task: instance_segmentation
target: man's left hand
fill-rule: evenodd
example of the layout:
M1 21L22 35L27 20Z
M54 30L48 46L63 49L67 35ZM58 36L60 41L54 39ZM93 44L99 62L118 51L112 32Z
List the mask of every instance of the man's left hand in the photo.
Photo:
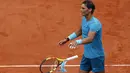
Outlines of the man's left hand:
M70 49L74 49L77 48L78 45L76 41L73 41L68 45Z

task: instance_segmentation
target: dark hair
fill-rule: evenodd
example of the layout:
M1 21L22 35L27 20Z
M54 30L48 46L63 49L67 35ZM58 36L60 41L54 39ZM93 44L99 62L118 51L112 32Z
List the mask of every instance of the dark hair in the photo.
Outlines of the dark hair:
M91 13L93 14L95 9L95 7L94 3L90 0L86 0L81 3L86 5L85 6L89 9L91 8L92 9Z

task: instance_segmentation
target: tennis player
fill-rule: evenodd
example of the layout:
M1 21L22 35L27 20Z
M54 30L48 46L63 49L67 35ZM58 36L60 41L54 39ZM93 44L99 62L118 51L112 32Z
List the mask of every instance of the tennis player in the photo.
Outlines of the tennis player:
M78 45L82 45L83 43L84 47L84 53L82 57L82 59L80 65L80 72L78 73L90 73L91 70L94 73L105 73L104 58L105 58L103 45L102 42L102 25L99 20L95 17L93 15L95 8L95 7L94 3L90 0L86 0L82 2L81 6L82 20L81 27L79 27L79 29L71 34L67 37L59 42L59 45L62 45L71 40L73 40L75 41L71 41L71 44L70 42L69 46L71 49L75 49ZM80 36L82 36L82 38L80 39L74 40L76 38Z

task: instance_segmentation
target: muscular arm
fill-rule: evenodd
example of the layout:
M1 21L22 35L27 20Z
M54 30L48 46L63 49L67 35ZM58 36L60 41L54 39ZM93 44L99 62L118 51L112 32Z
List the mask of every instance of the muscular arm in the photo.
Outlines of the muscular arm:
M82 44L87 44L92 42L98 30L99 31L101 28L101 24L97 23L94 23L89 26L90 28L90 29L88 33L88 37L83 39L82 40Z
M82 40L82 44L87 44L92 42L96 34L96 32L91 32L91 31L88 33L88 37L83 39Z
M82 35L82 30L81 25L78 30L75 31L75 32L77 36L78 37Z
M94 39L96 35L97 31L99 31L101 29L101 25L96 23L94 25L94 23L89 26L90 27L87 37L83 39L76 40L77 43L80 44L86 44L91 43Z

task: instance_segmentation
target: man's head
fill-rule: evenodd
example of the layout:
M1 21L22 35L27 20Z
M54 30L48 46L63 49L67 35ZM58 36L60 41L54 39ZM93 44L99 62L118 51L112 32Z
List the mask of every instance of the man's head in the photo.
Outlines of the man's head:
M82 15L85 16L91 13L92 15L94 13L95 7L95 6L91 0L86 0L82 2L81 9Z

